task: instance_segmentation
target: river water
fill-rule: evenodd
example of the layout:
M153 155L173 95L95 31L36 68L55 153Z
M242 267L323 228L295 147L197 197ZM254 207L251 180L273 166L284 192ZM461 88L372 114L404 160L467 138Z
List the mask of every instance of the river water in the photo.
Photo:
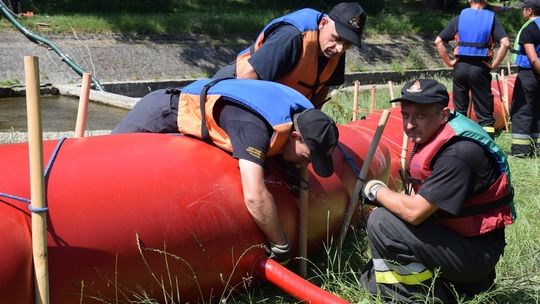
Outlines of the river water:
M44 132L75 131L78 108L78 98L57 95L55 96L41 96L42 118L42 126ZM23 96L16 98L0 98L0 132L11 131L27 132L27 125L26 100ZM127 114L128 110L91 102L88 107L86 130L110 130Z

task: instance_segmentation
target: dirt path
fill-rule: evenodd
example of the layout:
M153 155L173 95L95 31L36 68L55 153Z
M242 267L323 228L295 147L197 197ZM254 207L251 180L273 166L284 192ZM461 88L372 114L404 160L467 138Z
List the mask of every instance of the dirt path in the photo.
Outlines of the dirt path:
M141 39L129 36L112 34L94 35L83 34L79 35L53 35L46 33L39 34L57 44L68 56L85 70L91 72L102 82L149 80L160 80L195 78L211 76L217 69L233 59L237 53L249 45L251 37L236 37L226 40L218 40L203 36L188 35L158 36ZM358 72L362 71L420 69L441 67L432 43L434 37L404 36L378 36L365 38L361 50L354 48L347 52L347 72ZM11 81L22 84L24 80L23 57L27 55L37 55L39 59L42 83L80 83L80 78L68 65L63 63L55 52L36 45L19 32L14 30L0 31L0 82Z

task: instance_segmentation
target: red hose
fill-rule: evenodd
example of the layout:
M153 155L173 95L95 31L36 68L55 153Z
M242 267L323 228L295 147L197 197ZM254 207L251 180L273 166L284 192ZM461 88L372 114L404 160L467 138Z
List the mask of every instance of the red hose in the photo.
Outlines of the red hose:
M297 275L273 260L269 259L263 259L259 264L259 270L267 281L278 287L286 293L299 300L306 303L317 304L347 304L350 303L341 298L320 288Z

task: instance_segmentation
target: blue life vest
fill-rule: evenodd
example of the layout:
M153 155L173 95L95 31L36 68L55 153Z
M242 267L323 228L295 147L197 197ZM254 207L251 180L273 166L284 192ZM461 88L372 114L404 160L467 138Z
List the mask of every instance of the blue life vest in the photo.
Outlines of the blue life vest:
M229 136L219 125L214 116L214 106L225 97L229 101L240 105L259 115L271 125L274 131L271 138L267 155L272 155L280 153L291 131L293 114L298 113L304 110L313 108L311 102L304 96L295 90L279 83L267 81L250 79L231 79L221 80L209 87L205 95L200 93L213 79L203 79L194 82L183 88L179 98L179 107L177 120L179 131L184 134L194 136L213 143L225 150L232 151L232 146Z
M491 57L491 49L492 45L491 40L491 35L494 19L494 13L488 10L467 8L462 11L459 18L458 31L459 38L457 50L455 54L461 56L468 56Z
M523 47L519 42L520 37L522 30L530 24L530 23L535 22L540 31L540 18L535 18L535 19L527 21L522 27L518 33L514 45L513 54L512 58L514 62L518 67L523 68L530 69L532 67ZM540 56L540 44L534 46L536 51Z
M229 97L231 102L236 102L259 114L272 126L278 125L286 122L290 122L292 114L300 112L306 109L313 108L313 105L302 95L296 91L284 85L269 81L246 79L229 79L221 81L209 88L208 95L219 95ZM212 79L202 79L192 83L182 89L182 93L199 95L203 86L210 82Z

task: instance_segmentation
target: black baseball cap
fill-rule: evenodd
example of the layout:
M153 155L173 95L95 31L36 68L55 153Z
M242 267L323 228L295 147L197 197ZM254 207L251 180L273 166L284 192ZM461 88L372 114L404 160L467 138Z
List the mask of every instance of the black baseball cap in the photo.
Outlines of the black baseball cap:
M310 151L310 159L314 170L320 177L328 177L333 174L334 170L332 156L332 154L338 142L339 133L334 120L321 111L316 109L309 109L297 114L295 121L295 127L300 133L304 142L305 142Z
M338 4L332 9L328 15L335 23L337 33L342 38L350 42L357 47L361 47L361 37L366 20L366 15L359 3L353 2L347 3L346 1Z
M518 4L519 9L520 8L524 8L526 7L536 9L540 9L540 0L526 0L521 3Z
M445 86L435 80L431 79L416 79L409 82L405 84L401 90L402 96L390 101L391 102L408 101L417 103L426 104L439 103L448 106L449 100L449 95Z

